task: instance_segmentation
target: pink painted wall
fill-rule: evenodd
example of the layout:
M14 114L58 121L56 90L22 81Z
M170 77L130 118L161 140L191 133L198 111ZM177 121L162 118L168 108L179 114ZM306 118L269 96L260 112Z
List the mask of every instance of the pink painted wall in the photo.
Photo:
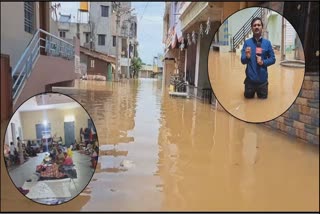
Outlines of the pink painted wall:
M60 82L64 81L68 81L80 78L80 74L74 73L74 60L68 60L57 57L50 56L40 55L31 74L28 78L23 89L22 90L16 102L14 103L13 110L14 111L25 101L31 97L39 93L45 92L45 87L46 85Z

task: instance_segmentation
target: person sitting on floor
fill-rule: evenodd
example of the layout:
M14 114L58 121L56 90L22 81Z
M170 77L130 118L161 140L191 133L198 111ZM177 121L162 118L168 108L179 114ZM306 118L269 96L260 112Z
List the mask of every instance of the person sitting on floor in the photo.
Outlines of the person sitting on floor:
M73 161L71 157L68 155L69 154L65 152L64 155L65 159L63 163L63 165L69 165L67 166L73 165Z
M26 151L30 157L32 157L37 156L36 151L32 148L31 143L30 139L29 141L28 139L27 144Z
M50 152L50 156L54 162L56 159L56 157L58 153L58 144L55 144L53 148Z
M59 147L58 152L55 159L55 163L59 165L63 164L63 163L65 160L65 156L61 149Z

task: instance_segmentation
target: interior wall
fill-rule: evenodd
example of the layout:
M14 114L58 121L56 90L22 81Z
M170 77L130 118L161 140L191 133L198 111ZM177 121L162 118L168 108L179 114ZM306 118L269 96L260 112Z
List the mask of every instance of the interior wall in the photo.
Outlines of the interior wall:
M35 111L21 112L22 129L24 134L24 139L36 139L36 130L35 125L42 123L46 119L51 125L51 133L52 135L56 134L57 137L62 137L63 141L65 140L64 131L64 122L66 117L70 116L74 116L75 128L75 137L78 143L80 140L80 127L84 128L88 126L88 119L91 119L86 112L81 106L76 108L68 109L54 109Z
M20 137L22 140L24 136L23 128L22 131L23 136L19 136L19 128L22 128L21 117L20 118L20 113L17 111L13 116L8 124L7 130L6 131L6 135L5 139L6 139L5 143L9 145L10 145L10 142L14 142L16 147L17 145L17 140L12 138L12 133L15 132L16 136L16 137ZM15 125L15 130L12 130L11 125L11 123L14 123Z

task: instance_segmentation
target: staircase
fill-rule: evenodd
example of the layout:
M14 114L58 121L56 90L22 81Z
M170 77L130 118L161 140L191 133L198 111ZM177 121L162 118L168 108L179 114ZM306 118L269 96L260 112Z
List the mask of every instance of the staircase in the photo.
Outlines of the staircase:
M235 51L240 48L240 47L244 42L250 35L252 33L251 28L251 22L254 18L259 17L263 19L264 13L264 12L263 8L259 8L248 20L239 30L233 37L232 42L232 48L233 52L237 52Z
M13 102L14 104L21 92L37 61L40 56L40 53L49 56L61 57L67 60L73 60L74 56L74 46L71 44L59 38L52 34L41 29L38 29L34 35L31 41L28 45L12 72L13 88L12 95L13 93Z

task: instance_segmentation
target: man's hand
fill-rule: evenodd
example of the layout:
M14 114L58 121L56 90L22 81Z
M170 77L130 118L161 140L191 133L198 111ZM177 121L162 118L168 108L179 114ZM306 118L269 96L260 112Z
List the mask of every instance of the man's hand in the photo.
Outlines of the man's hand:
M245 52L247 60L248 59L251 57L251 47L246 47Z
M257 61L257 62L261 67L263 64L263 62L261 56L256 55Z

